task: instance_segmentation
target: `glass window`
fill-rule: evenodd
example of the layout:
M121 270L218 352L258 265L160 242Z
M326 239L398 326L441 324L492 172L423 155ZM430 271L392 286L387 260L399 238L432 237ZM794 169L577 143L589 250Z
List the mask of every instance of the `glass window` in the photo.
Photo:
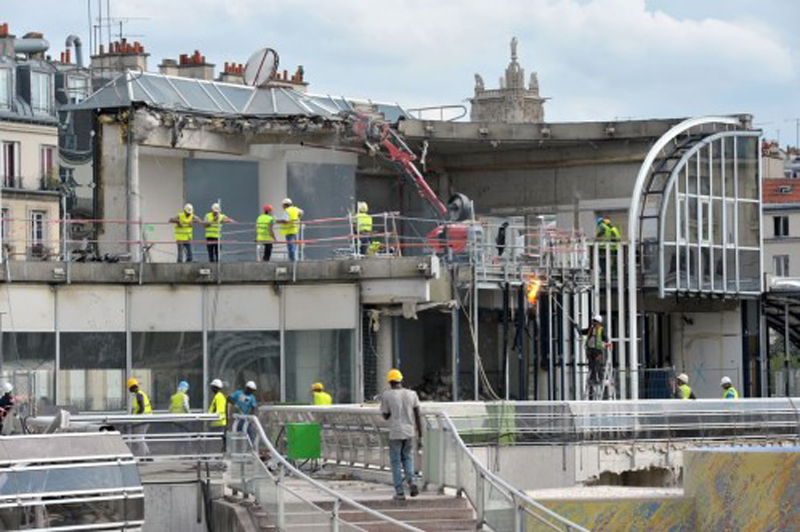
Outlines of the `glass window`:
M773 216L773 221L774 237L789 237L789 216Z
M739 203L739 218L738 222L739 240L739 246L757 247L760 245L759 238L760 219L759 218L759 205L756 203Z
M58 404L74 406L82 411L103 411L126 410L127 398L125 386L126 342L125 332L60 332L60 366L58 374Z
M727 201L725 205L726 240L726 244L735 245L736 226L735 211L735 203L732 201Z
M89 79L83 76L69 76L67 81L68 85L68 92L67 96L70 104L75 104L79 103L87 98L89 93Z
M737 138L738 162L739 168L738 172L739 194L739 199L759 199L758 182L758 142L756 138L752 137L742 138L742 137Z
M37 72L31 72L31 104L34 112L49 113L52 111L52 77L49 73Z
M760 251L755 251L745 250L740 252L740 291L758 291L760 288Z
M46 230L46 224L47 212L35 210L30 212L31 227L30 240L32 245L42 244L45 240Z
M700 207L700 242L706 244L710 242L710 231L711 225L710 221L711 211L711 205L710 201L706 199L703 199L699 201Z
M171 396L175 393L179 382L185 380L190 384L189 392L191 409L203 408L202 400L203 394L203 356L201 332L133 332L132 337L132 376L138 379L143 390L148 394L153 409L168 409Z
M2 239L4 243L8 242L10 238L10 226L11 228L10 212L8 208L3 208L0 212L0 234L2 235Z
M722 186L723 164L722 166L722 139L718 139L712 143L711 147L712 163L712 190L711 192L713 196L720 197L723 195Z
M6 108L10 107L12 90L11 92L11 69L7 68L0 68L0 108Z
M56 163L57 148L55 146L47 145L42 145L40 148L40 175L42 182L42 188L46 190L53 189L54 184L57 188L58 180L58 169Z
M1 380L12 383L18 404L28 406L32 400L40 407L54 404L55 396L55 333L37 332L4 332L2 336L2 347L3 361L0 371ZM33 413L28 409L27 414Z
M3 177L3 186L10 188L22 187L19 151L19 142L2 142L2 149Z
M704 195L709 195L711 192L711 188L709 151L709 147L707 146L700 149L699 154L699 194Z
M697 185L698 169L698 155L696 154L690 158L687 162L688 180L688 194L697 194L698 189Z
M773 258L773 272L774 276L779 277L785 277L789 276L789 255L775 255Z
M736 139L733 137L724 137L724 170L725 174L724 178L725 194L726 197L733 198L735 195L734 181L735 177L735 148L734 150Z
M331 330L289 331L285 332L286 388L286 401L291 402L309 403L310 399L310 386L315 382L322 382L336 403L347 403L353 400L353 387L354 331L350 329Z
M253 380L257 385L256 397L259 403L272 403L280 401L280 333L276 331L218 331L208 333L209 351L209 380L219 378L226 384L228 394L236 389L242 389L247 381Z

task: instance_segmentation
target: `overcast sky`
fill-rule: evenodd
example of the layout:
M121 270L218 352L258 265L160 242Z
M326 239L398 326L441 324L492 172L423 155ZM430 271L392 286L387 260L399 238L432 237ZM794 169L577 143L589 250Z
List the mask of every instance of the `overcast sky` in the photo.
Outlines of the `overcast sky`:
M705 114L750 112L771 138L779 131L782 143L795 141L794 117L800 117L800 0L148 0L111 0L111 17L130 17L123 27L132 40L142 40L150 53L150 70L163 59L198 50L220 67L226 61L245 62L251 53L265 45L279 50L283 67L291 70L302 63L312 92L397 102L406 107L461 103L473 93L474 73L481 73L488 87L494 87L508 62L510 37L518 36L520 62L527 72L538 71L542 95L553 98L546 105L547 121L610 120L617 118L673 117ZM67 34L78 33L88 44L89 24L86 5L90 2L96 17L98 0L0 0L0 22L7 21L13 34L39 30L50 40L52 55L57 57Z

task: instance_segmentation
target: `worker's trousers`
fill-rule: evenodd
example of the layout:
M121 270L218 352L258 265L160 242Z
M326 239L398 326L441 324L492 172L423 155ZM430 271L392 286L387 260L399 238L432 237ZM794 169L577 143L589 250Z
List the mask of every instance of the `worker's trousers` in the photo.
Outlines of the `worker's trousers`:
M270 241L266 243L262 243L258 244L258 248L260 248L260 255L257 249L257 256L260 256L260 260L265 262L269 262L271 258L272 251L273 245Z
M177 244L178 253L177 262L192 262L193 258L191 244L189 241L178 241Z
M214 237L207 237L207 247L209 262L215 263L219 261L219 239Z
M392 471L394 488L397 495L404 495L403 481L405 480L410 486L414 481L414 472L412 456L413 443L414 439L389 439L389 447L390 459ZM401 467L405 474L401 471Z
M297 238L297 234L289 234L285 235L286 245L287 245L288 259L293 262L297 260L297 244L296 242Z

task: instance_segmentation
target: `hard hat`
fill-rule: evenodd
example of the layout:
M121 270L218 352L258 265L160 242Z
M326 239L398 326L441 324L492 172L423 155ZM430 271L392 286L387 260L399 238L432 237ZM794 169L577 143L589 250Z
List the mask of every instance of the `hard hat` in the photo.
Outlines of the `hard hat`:
M677 376L677 380L682 382L684 383L688 383L689 379L687 375L684 373L682 373Z
M322 383L318 382L317 382L313 384L312 385L312 390L315 391L320 391L324 390L324 387Z
M253 390L257 390L257 387L254 381L248 381L245 386L245 388L248 388Z
M178 390L181 391L185 392L189 390L189 383L185 381L180 381L178 385Z
M368 204L365 202L358 202L358 211L361 213L367 213L368 211Z
M273 206L268 204L263 206L263 211L266 213L272 212L273 210Z
M221 380L217 378L218 379L213 379L210 384L211 386L219 388L223 388L223 384Z
M211 210L213 212L218 212L220 211L220 207L218 203L214 203L213 205L212 203Z
M720 385L723 386L727 384L727 385L731 385L732 383L731 379L727 376L723 376L721 379L721 381Z
M193 210L193 205L189 203L188 203L184 205L184 211L188 213L192 213L194 209Z
M11 393L13 390L13 386L11 383L7 382L3 384L3 391L6 393Z
M397 369L392 369L388 372L387 377L387 382L391 383L392 382L401 382L403 379L402 373Z
M129 389L134 386L138 386L139 384L138 380L135 378L129 378L127 382L127 386Z
M291 199L287 197L283 199L282 204L283 206L290 205L293 203Z
M603 318L599 313L592 318L593 320L594 321L602 324L603 322Z

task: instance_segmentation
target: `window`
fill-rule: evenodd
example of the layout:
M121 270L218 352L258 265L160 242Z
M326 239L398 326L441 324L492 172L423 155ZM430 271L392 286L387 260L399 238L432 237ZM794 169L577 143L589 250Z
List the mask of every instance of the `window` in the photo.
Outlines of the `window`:
M3 68L0 71L0 108L6 108L10 107L11 95L11 69Z
M46 228L46 221L47 213L44 211L33 210L30 217L31 223L31 244L35 246L43 244L45 240Z
M55 161L56 151L56 146L42 145L40 149L40 174L42 189L51 189L52 187L53 181L57 179L58 173Z
M10 237L10 212L8 208L3 208L0 212L0 233L2 236L2 240L4 244L7 243Z
M50 74L41 72L31 72L31 104L34 112L45 113L50 113L52 109L52 78Z
M789 216L773 216L774 237L789 237Z
M778 189L778 193L781 194L789 194L793 191L793 187L791 186L780 186Z
M88 78L81 76L68 76L67 81L67 97L70 104L76 104L81 102L88 97L89 89L89 83Z
M20 159L19 154L20 150L18 142L2 142L2 149L3 181L3 186L7 188L21 188L22 184L20 166Z
M777 255L773 257L773 268L774 276L779 277L785 277L789 276L789 255Z
M700 243L708 243L710 240L710 228L711 224L710 211L710 201L703 199L700 202Z
M60 337L60 361L58 375L58 393L59 403L73 406L82 411L124 410L127 403L127 392L125 384L126 348L126 336L124 332L61 332Z

